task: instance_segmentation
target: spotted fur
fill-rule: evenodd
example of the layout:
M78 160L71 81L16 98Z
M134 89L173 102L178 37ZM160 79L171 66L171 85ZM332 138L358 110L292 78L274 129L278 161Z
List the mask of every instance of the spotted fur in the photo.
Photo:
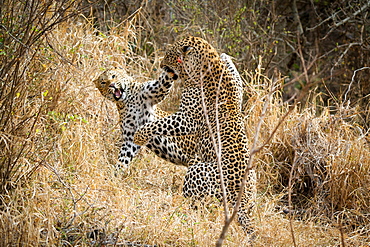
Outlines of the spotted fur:
M104 97L115 103L119 112L123 142L118 159L117 169L126 170L130 163L140 150L140 146L132 143L134 132L140 125L170 115L169 113L162 110L155 106L168 94L172 84L174 75L170 73L168 79L165 77L167 72L163 72L157 81L150 81L143 83L137 82L122 69L114 68L105 71L94 81L95 85ZM188 166L188 162L193 158L195 154L194 149L195 145L192 136L169 137L157 136L151 141L146 146L159 156L175 164L180 165ZM242 83L240 76L230 57L223 52L220 57L232 74L238 83Z
M140 149L139 145L133 143L133 136L138 127L162 117L170 115L155 106L167 96L172 85L177 76L170 72L163 72L160 76L158 80L149 81L141 83L134 80L122 69L115 68L104 71L98 78L94 80L95 85L99 90L103 96L112 101L116 104L119 111L122 135L122 144L119 154L117 168L125 171L129 166L132 160L137 154ZM194 146L191 137L172 137L156 136L149 140L146 146L153 151L159 156L173 163L180 165L187 165L193 151L190 147Z
M217 163L217 155L214 143L221 143L221 161L222 173L226 187L226 200L235 205L239 191L244 190L240 209L238 213L238 220L246 231L250 228L249 217L256 193L256 178L254 170L247 171L247 164L249 157L249 153L243 117L241 110L242 94L242 82L234 79L233 75L221 60L215 49L203 39L195 37L188 37L177 42L168 50L161 64L161 68L168 68L176 73L182 81L183 91L179 111L171 115L146 124L135 133L134 142L139 145L144 145L155 136L194 136L195 142L195 156L189 163L189 168L186 174L183 189L183 195L200 201L207 196L213 196L221 200L223 198L220 185L220 174ZM249 174L246 188L241 188L242 176L248 171Z

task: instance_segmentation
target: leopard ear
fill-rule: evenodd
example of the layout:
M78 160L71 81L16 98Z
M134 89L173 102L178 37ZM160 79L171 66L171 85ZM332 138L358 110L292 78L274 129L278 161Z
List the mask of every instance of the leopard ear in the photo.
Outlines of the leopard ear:
M167 51L172 49L173 45L171 44L166 44L166 48L165 48Z

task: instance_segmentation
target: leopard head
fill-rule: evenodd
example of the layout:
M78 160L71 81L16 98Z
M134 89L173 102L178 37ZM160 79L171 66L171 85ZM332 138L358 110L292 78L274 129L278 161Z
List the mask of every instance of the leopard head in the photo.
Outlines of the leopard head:
M213 63L213 60L220 60L219 56L217 52L208 42L201 38L197 37L190 36L176 42L168 48L164 58L161 63L161 67L165 70L172 70L176 74L182 79L192 78L193 79L198 79L208 73L212 71L212 65L218 63Z
M124 101L127 97L126 89L128 84L133 78L129 77L123 69L115 68L113 69L109 69L103 72L98 78L93 81L95 85L103 96L110 100L115 102L118 101Z

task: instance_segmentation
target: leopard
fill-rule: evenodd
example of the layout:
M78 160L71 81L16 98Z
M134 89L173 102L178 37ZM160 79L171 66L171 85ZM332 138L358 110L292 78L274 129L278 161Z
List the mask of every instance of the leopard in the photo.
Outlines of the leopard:
M164 111L156 106L168 95L177 76L169 71L163 71L157 80L150 80L143 83L133 79L123 68L116 67L112 67L101 73L93 82L95 86L106 99L115 103L119 114L119 118L122 142L118 157L118 161L114 168L121 172L127 172L130 165L141 149L141 147L133 142L134 133L138 128L144 124L169 115L169 113ZM153 151L156 155L176 165L187 165L193 154L192 148L194 144L191 137L171 137L155 136L147 143L146 147Z
M160 75L158 80L153 81L149 81L142 83L134 80L123 68L117 67L111 67L103 72L93 81L96 87L106 99L116 104L120 118L122 138L123 139L118 158L118 162L116 165L117 170L126 171L130 166L130 164L140 151L141 147L132 142L135 130L141 125L169 115L171 114L156 106L168 95L173 83L170 79L176 80L176 76L171 73L167 79L168 72L164 72ZM174 164L184 166L188 166L189 161L194 158L195 153L194 150L195 144L192 136L179 136L169 137L157 136L145 146L152 151L158 156ZM241 86L242 80L239 73L230 56L223 52L220 57L234 77Z
M134 136L134 142L138 145L144 145L155 136L194 136L195 144L195 154L188 164L188 168L184 179L182 191L185 198L189 198L193 201L203 201L208 197L215 198L221 201L225 200L228 205L236 206L239 192L242 196L237 213L237 218L243 230L250 234L254 232L251 222L251 217L255 203L257 191L256 186L256 171L247 165L250 156L241 105L242 101L242 82L237 80L232 73L221 60L220 56L214 47L205 40L199 37L190 36L179 40L169 47L160 65L161 68L173 71L180 78L183 89L178 111L168 116L156 120L139 127ZM246 175L246 184L242 187L242 180Z

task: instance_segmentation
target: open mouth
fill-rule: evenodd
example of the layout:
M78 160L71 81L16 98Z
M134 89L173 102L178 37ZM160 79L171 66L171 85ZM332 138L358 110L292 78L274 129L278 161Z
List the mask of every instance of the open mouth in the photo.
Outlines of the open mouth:
M120 88L116 88L114 84L111 84L110 87L113 92L113 95L116 101L117 99L117 101L121 100L124 94L124 91Z

